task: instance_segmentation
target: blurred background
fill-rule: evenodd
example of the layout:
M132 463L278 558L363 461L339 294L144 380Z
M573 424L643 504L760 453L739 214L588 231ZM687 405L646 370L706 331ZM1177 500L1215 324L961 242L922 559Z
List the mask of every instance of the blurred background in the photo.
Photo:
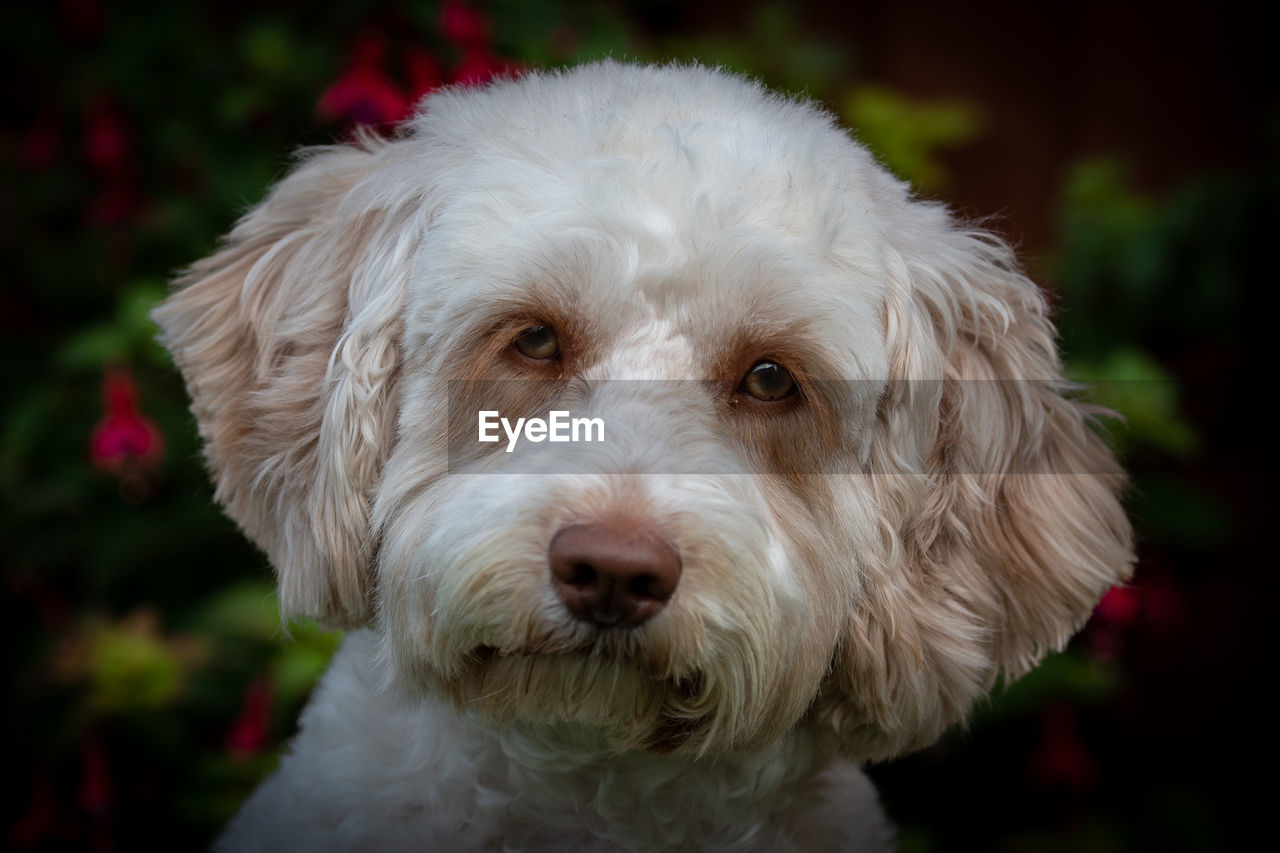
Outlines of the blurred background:
M1280 232L1280 119L1270 27L1230 1L1179 14L1173 4L857 2L353 2L322 4L289 0L164 3L61 0L8 8L0 34L0 244L4 257L0 310L5 385L0 400L0 569L3 573L4 738L11 793L0 802L0 842L11 849L140 849L161 838L170 849L202 848L274 762L337 639L305 623L282 631L265 560L213 506L183 388L145 316L175 271L201 256L286 168L294 148L346 138L359 124L388 129L433 87L592 58L700 58L823 102L898 174L1015 243L1034 278L1053 294L1070 371L1128 419L1112 435L1135 479L1129 504L1142 541L1134 583L1109 593L1071 647L976 709L970 726L927 751L871 769L906 850L1213 850L1244 845L1271 803L1270 683L1275 562L1265 531L1273 503L1275 417L1267 409L1272 359L1262 297L1278 284L1270 252Z

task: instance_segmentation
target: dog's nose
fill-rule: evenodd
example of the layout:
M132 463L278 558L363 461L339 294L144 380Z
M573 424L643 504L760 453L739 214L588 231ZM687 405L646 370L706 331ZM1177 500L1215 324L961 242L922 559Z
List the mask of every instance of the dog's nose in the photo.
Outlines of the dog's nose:
M681 562L678 552L668 541L655 534L596 524L580 524L563 528L553 537L549 550L549 557L553 587L574 617L603 626L636 627L661 611L677 587L681 572Z

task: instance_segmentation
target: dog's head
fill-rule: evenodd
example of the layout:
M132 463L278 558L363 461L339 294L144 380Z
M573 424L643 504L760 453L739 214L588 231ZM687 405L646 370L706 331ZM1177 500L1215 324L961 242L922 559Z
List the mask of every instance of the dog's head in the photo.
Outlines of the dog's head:
M605 63L433 95L397 137L313 151L234 229L218 252L193 267L155 316L187 382L220 502L276 566L284 608L336 624L379 629L393 676L500 721L584 723L614 747L693 752L752 747L801 725L832 733L854 757L882 758L930 743L1003 673L1016 677L1072 634L1107 588L1129 574L1132 534L1117 497L1123 474L1063 382L1044 298L996 239L958 225L941 206L915 200L824 114L728 75L696 67L641 68ZM554 409L601 421L604 441L508 454L507 441L479 442L478 414L544 419Z

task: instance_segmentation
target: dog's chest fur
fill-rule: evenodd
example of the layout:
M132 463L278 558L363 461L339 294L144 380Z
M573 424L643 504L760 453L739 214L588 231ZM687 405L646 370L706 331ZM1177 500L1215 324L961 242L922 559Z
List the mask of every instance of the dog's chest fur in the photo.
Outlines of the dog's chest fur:
M765 752L701 762L642 754L612 755L585 745L590 735L564 730L497 730L431 700L421 704L375 682L377 635L352 631L300 720L300 731L277 772L251 797L219 843L218 850L570 850L889 850L892 836L870 783L854 763L832 762L801 735L784 739Z

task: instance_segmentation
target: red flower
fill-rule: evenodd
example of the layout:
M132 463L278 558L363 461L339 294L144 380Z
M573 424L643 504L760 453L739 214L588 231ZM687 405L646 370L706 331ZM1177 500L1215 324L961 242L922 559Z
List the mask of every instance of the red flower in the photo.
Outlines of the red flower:
M435 57L421 47L409 44L400 55L407 89L389 75L390 53L385 35L377 30L367 30L356 37L345 72L320 96L316 111L326 120L345 120L364 125L392 125L409 118L418 102L442 83L445 78ZM462 60L447 78L448 82L463 85L483 84L496 76L520 70L520 65L495 54L488 45L490 27L486 18L464 4L451 0L442 6L440 27L446 39L461 48Z
M84 745L81 751L82 764L80 781L77 793L77 802L82 811L99 818L106 814L114 798L114 793L107 762L107 753L105 747L96 740L91 740Z
M131 375L126 369L112 368L105 372L102 387L103 400L106 413L93 430L90 443L91 458L96 467L116 473L120 473L136 465L151 467L163 457L163 439L157 427L139 411L137 388Z
M489 41L490 25L485 17L473 9L457 0L445 0L441 7L440 28L445 38L455 44L469 48L480 47Z
M1138 618L1140 604L1137 590L1131 587L1113 586L1104 596L1096 607L1084 641L1091 657L1098 662L1105 663L1116 659L1122 652L1125 637Z
M1138 613L1138 598L1136 590L1130 587L1113 586L1104 596L1095 609L1095 614L1102 622L1118 627L1126 627L1134 622Z
M414 103L388 75L384 69L387 51L385 41L379 32L364 32L357 38L346 72L321 95L317 108L322 117L329 119L348 119L358 124L373 125L393 124L408 116Z
M246 758L258 753L265 745L268 738L270 713L274 699L272 684L267 677L259 677L250 683L245 692L239 714L227 737L226 744L228 749L235 757Z
M88 107L84 140L84 153L87 160L94 169L105 175L117 174L125 169L131 162L133 150L132 137L121 114L108 100L99 98Z
M482 85L495 77L519 71L521 66L494 53L490 46L491 27L488 18L458 0L445 0L441 8L440 29L445 38L462 49L462 59L450 76L450 82L461 85Z
M404 93L380 69L356 67L349 70L322 95L319 104L320 113L327 118L347 118L358 124L371 125L392 124L404 118L408 112L410 104Z
M407 52L404 61L404 65L410 86L410 101L415 104L436 88L442 83L442 77L439 65L433 56L421 48L411 47Z
M100 181L99 191L88 206L89 219L96 223L110 225L128 218L138 206L136 151L134 137L122 113L108 98L98 97L87 106L82 152L86 161Z

